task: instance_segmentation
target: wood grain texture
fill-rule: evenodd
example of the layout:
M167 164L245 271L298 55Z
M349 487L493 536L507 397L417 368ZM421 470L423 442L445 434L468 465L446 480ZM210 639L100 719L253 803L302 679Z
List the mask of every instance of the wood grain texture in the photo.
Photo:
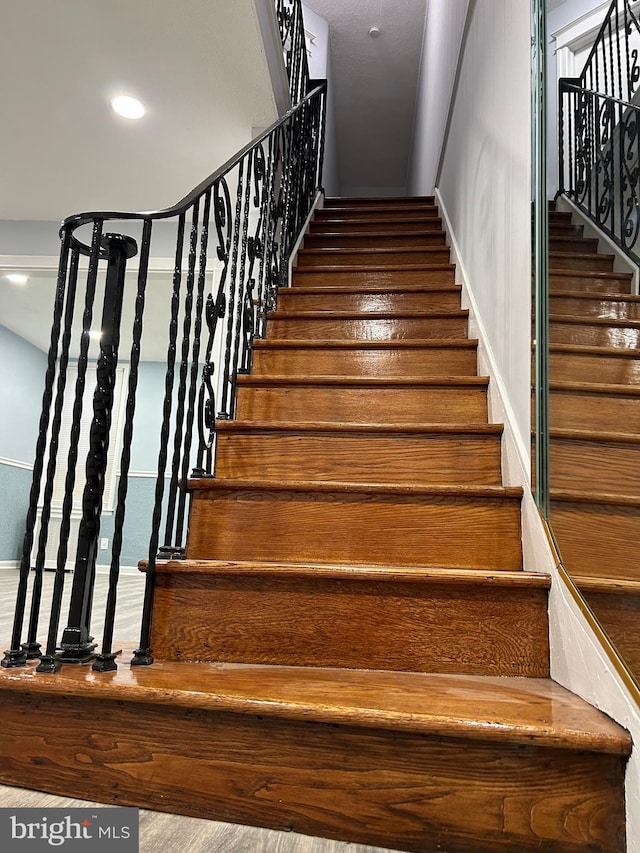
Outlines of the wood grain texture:
M414 339L405 341L376 342L354 341L299 341L269 339L254 341L252 375L257 376L279 375L302 376L342 376L383 377L422 376L426 378L438 376L475 376L477 372L477 340L466 339L439 341Z
M495 851L547 851L574 853L587 849L620 853L624 844L623 762L617 755L579 753L524 746L485 743L346 725L333 725L194 709L188 711L170 702L149 704L65 695L45 696L12 692L0 706L2 738L1 778L6 784L34 785L34 764L38 764L38 787L73 796L90 792L98 800L123 805L138 805L203 817L267 826L428 853L444 849L453 853ZM16 718L23 722L18 730L10 724ZM62 729L55 719L66 719Z
M402 287L375 288L354 290L354 287L291 288L281 289L278 299L278 309L284 311L332 310L391 314L407 311L421 311L454 310L460 308L461 287L456 285L426 288L415 285Z
M549 270L549 280L552 293L555 287L562 290L588 291L593 293L626 294L631 293L631 273L584 271L577 272L571 269L564 270L555 268Z
M632 672L636 673L640 672L640 581L635 583L606 579L595 579L575 577L574 581L600 623Z
M392 284L425 285L455 284L455 266L449 263L439 264L415 264L398 267L382 267L378 264L371 263L367 266L345 268L327 265L323 267L298 267L293 270L292 286L351 286L359 287L363 284L368 287L380 286L385 288Z
M297 267L320 267L328 265L337 266L367 266L373 264L383 266L391 266L409 264L441 264L450 262L450 250L446 247L428 247L397 249L380 247L375 249L320 249L316 250L304 249L300 250L297 257Z
M589 346L632 349L637 350L640 346L640 320L616 320L607 318L585 317L572 317L550 316L549 338L551 343L562 343Z
M446 242L445 231L432 229L409 232L390 231L382 230L358 233L333 232L330 228L320 232L309 233L304 236L303 248L308 249L335 248L397 248L431 246L444 246Z
M629 319L640 320L640 297L600 294L560 292L550 294L549 302L551 315L563 314L574 316L605 318L620 320Z
M549 238L549 250L552 252L566 252L586 254L587 253L593 254L598 252L598 238L586 238L581 236L565 235L559 236L550 231Z
M286 423L291 420L319 423L367 423L383 421L390 424L405 423L487 423L486 384L471 381L474 377L456 379L448 382L436 379L417 385L366 385L364 379L340 386L334 381L323 385L312 384L307 380L296 383L293 379L279 384L269 383L257 384L258 377L251 377L252 383L238 383L237 418L242 419L261 419Z
M573 501L567 492L561 501L552 492L551 523L563 560L569 572L581 576L604 577L633 581L640 580L640 550L637 533L640 516L640 500L636 499L635 504L615 503L616 497L612 495L610 501L602 498L596 504L597 496L587 493L581 496L576 492Z
M614 423L621 432L640 433L640 388L636 386L614 385L598 385L594 383L562 383L552 380L550 384L551 389L550 408L550 422L552 428L609 430Z
M530 587L500 583L478 585L468 573L461 577L454 572L415 573L398 581L382 572L337 571L331 579L310 572L294 575L275 566L249 575L240 565L234 572L211 565L209 571L190 572L189 563L163 567L154 589L154 627L151 644L158 658L173 660L198 660L359 669L461 673L484 675L547 677L549 673L547 595L534 578Z
M640 384L640 350L607 348L565 344L551 344L549 356L549 370L552 381L575 382L586 383L596 381L601 383L623 385Z
M568 435L558 435L552 431L550 438L550 476L552 488L564 490L572 489L630 495L640 497L640 436L621 433L612 436L608 434L570 431Z
M345 427L342 431L323 432L319 429L272 428L234 429L234 422L230 422L217 432L216 477L256 479L265 474L274 479L293 480L303 479L357 482L500 485L501 481L500 470L501 431L481 432L391 432L381 427L363 432Z
M486 487L459 487L441 490L425 488L412 493L366 486L316 483L313 490L306 484L287 483L276 488L265 483L248 484L213 480L192 494L188 555L189 559L348 563L521 570L520 499L517 491Z
M329 219L335 218L350 219L354 221L365 219L385 217L392 220L397 216L418 216L422 218L439 217L439 209L432 203L419 204L415 204L342 205L335 205L315 210L314 219L319 222Z
M425 217L413 214L407 215L397 215L390 219L381 216L364 219L340 219L338 213L333 216L327 215L320 221L312 220L309 225L309 234L330 232L335 233L364 233L377 232L383 228L388 232L412 233L428 230L440 230L442 226L442 219L438 216L431 216Z
M267 328L267 339L336 340L380 341L422 339L457 339L466 337L468 317L467 311L452 311L445 312L404 312L389 317L387 313L368 315L364 314L318 311L292 313L274 312L269 316Z
M549 251L549 267L550 271L560 270L564 269L573 271L586 270L606 272L613 272L614 255L606 255L599 253L586 253L562 251Z

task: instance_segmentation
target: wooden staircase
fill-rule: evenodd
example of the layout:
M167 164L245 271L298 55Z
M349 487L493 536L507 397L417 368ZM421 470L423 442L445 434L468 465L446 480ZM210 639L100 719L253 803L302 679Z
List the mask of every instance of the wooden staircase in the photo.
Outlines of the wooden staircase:
M218 424L216 479L193 480L187 559L158 565L153 624L154 665L99 675L71 665L51 678L11 669L0 673L3 742L2 781L101 800L260 825L421 853L625 851L624 768L631 746L627 732L549 678L547 576L522 571L519 488L502 486L500 460L501 427L487 420L487 377L476 376L476 353L433 198L413 199L329 199L311 223L290 289L281 293L264 341L255 341L253 371L238 382L237 420Z
M564 562L586 599L634 673L640 673L640 580L638 574L638 525L640 515L640 297L630 295L631 274L613 271L613 255L598 251L597 240L583 238L583 226L572 224L572 213L552 210L550 214L550 466L552 497L551 521ZM567 272L564 263L567 254L581 263Z

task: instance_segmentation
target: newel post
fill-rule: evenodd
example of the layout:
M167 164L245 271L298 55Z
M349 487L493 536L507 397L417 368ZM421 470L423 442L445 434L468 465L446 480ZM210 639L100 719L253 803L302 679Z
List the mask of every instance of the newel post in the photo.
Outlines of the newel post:
M86 477L82 500L82 516L79 529L73 581L67 626L63 633L61 644L55 659L43 658L38 671L50 671L58 669L62 663L83 663L93 659L96 646L90 633L90 625L96 562L109 442L118 356L123 295L127 260L137 254L137 243L133 238L119 234L105 234L101 242L107 262L100 342L100 352L97 364L97 381L93 399L93 418L89 435L89 449L86 462Z

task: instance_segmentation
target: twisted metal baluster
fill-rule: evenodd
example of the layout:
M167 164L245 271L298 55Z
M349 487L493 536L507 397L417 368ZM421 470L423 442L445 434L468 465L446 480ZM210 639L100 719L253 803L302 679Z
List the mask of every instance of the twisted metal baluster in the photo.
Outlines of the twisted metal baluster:
M53 319L39 426L26 526L23 545L11 643L11 648L6 651L0 665L5 668L12 668L25 666L29 650L21 645L32 550L46 446L56 369L60 331L67 290L67 278L71 238L70 232L65 229L62 234L58 272L53 312Z

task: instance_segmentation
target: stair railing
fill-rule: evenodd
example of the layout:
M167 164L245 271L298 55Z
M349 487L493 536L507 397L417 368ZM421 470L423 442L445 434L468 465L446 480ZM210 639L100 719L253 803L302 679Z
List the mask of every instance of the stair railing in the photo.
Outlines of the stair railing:
M250 370L253 339L264 335L268 311L276 306L278 288L288 283L288 264L295 243L309 215L321 185L325 113L326 81L316 82L299 103L172 208L150 213L96 212L68 217L61 226L61 247L51 337L11 644L1 663L5 667L17 667L39 658L38 672L57 672L63 663L92 663L98 671L117 669L113 640L140 360L159 336L156 311L145 314L145 302L159 297L152 263L170 242L174 268L164 307L166 363L155 493L148 550L145 597L139 646L131 664L152 664L149 642L156 560L184 557L187 520L187 478L212 477L216 419L233 418L237 376ZM129 375L126 398L101 650L90 633L108 451L115 432L112 424L116 371L125 333L128 340ZM88 451L66 626L59 637L70 542L85 390L92 395ZM62 522L54 543L55 570L45 652L37 635L43 607L43 579L51 529L52 496L63 472ZM75 381L70 446L65 460L58 454L67 381L73 364ZM92 340L93 315L102 301L99 345ZM133 308L130 318L123 316L123 305L132 296ZM130 268L137 254L137 271Z
M559 195L564 194L624 251L634 262L640 262L640 248L638 244L640 217L640 111L636 103L640 78L640 25L628 0L613 0L581 75L577 78L564 78L559 81Z
M276 12L280 32L292 103L297 104L308 90L310 77L309 72L305 31L302 8L300 0L275 0Z

